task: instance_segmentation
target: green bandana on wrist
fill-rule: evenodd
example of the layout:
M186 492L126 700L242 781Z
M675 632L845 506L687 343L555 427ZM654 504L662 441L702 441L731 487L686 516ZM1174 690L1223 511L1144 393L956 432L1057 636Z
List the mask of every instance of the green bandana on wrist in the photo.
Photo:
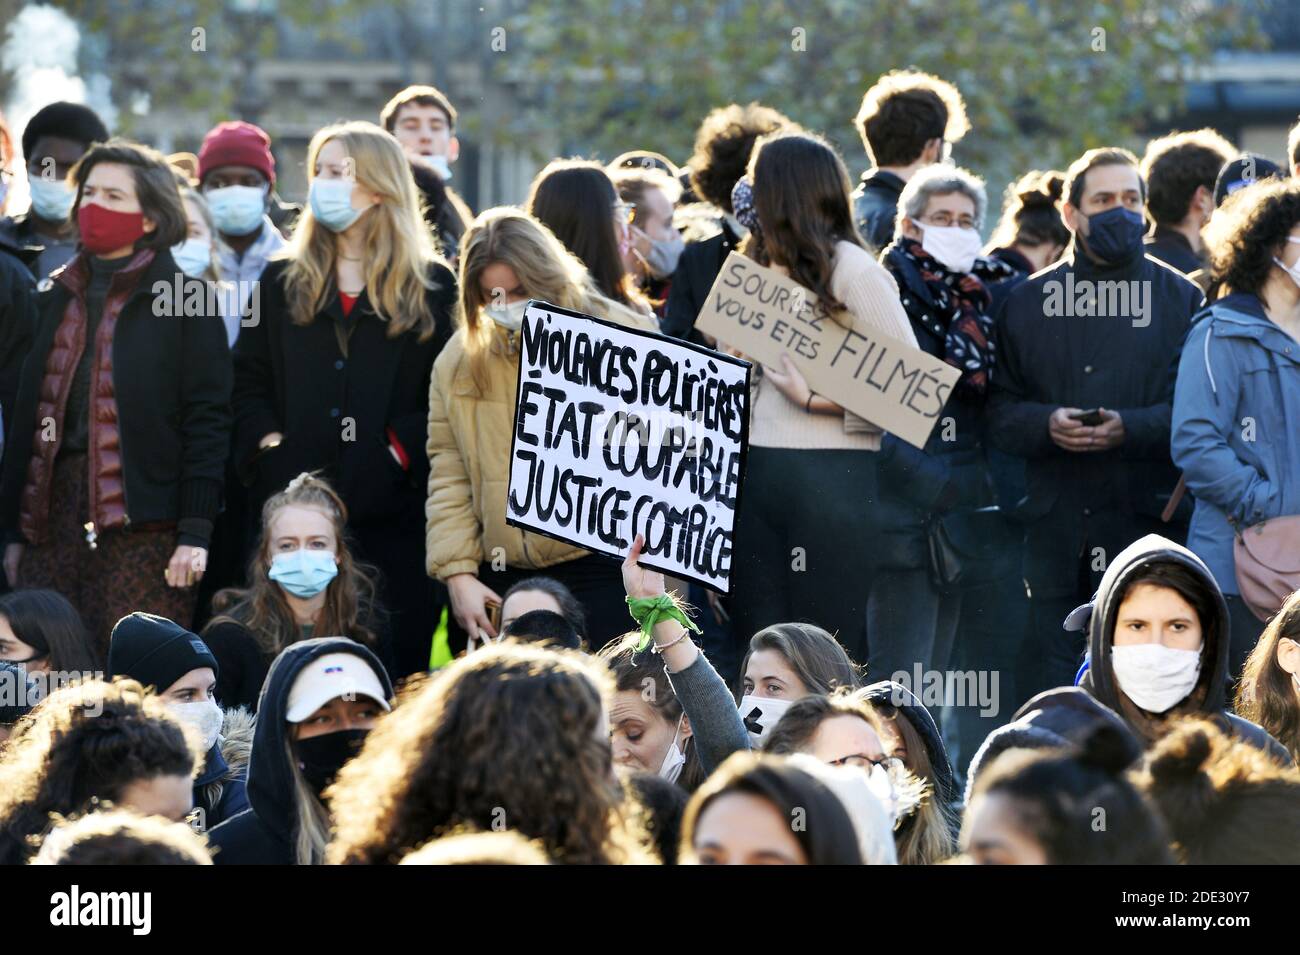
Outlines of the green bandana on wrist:
M652 643L655 624L670 619L676 620L689 630L700 632L700 628L683 612L671 595L665 593L650 597L626 597L630 614L637 623L644 635L637 645L636 652L642 652Z

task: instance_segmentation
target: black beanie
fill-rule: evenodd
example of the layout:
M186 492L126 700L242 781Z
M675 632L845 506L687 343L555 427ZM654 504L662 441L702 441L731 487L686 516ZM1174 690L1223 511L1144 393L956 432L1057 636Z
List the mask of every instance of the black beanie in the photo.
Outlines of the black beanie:
M120 619L112 630L108 658L108 677L125 676L136 680L146 687L153 686L160 694L191 670L207 667L218 673L218 664L210 649L198 636L166 618L140 612L134 612Z
M105 142L109 137L108 129L98 115L89 106L63 101L49 104L32 116L23 131L21 139L24 160L30 161L35 143L43 136L53 136L67 139L84 144L86 150L93 142Z

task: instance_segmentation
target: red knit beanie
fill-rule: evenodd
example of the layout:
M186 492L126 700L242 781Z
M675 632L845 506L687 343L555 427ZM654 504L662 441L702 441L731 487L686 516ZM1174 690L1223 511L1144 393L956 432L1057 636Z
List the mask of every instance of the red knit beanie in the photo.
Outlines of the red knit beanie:
M275 161L270 149L270 140L267 134L257 126L243 121L221 122L205 136L198 155L198 174L201 182L211 170L225 166L247 166L262 172L272 184L275 179Z

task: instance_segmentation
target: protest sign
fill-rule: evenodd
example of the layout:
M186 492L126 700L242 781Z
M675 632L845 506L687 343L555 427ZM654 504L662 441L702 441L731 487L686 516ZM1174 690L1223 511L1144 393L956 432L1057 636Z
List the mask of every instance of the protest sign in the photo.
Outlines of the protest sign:
M960 373L958 369L905 342L862 327L853 327L848 315L834 316L821 306L813 293L773 270L732 251L723 265L694 327L770 367L779 368L782 354L789 355L814 391L917 447L923 447Z
M730 589L735 521L747 449L749 363L683 341L619 325L537 301L528 302L521 331L518 387L506 513L508 523L611 556L625 557L638 532L646 537L642 564L728 594Z

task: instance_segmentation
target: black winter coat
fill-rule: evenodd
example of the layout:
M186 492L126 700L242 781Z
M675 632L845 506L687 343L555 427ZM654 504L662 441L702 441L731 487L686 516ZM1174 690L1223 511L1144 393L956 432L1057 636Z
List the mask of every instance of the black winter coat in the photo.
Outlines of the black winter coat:
M740 244L741 238L723 218L721 232L706 239L689 243L684 248L676 270L673 275L660 330L665 334L689 340L698 344L705 344L703 336L693 328L713 284L726 258Z
M352 526L423 512L430 464L425 453L430 382L434 360L451 336L456 287L454 275L440 263L431 269L433 284L426 297L434 319L434 333L424 342L413 331L389 338L387 322L378 317L363 291L345 320L337 292L307 326L292 324L284 283L287 260L270 262L260 279L259 316L243 327L234 350L234 461L242 480L251 487L254 511L301 472L321 470L344 499ZM259 451L258 442L271 431L284 435L281 445ZM401 446L407 460L404 468L389 451L392 438ZM350 330L346 356L340 347L338 327Z
M326 654L342 652L352 653L366 661L375 672L387 696L391 699L392 685L380 662L368 649L346 638L328 637L309 640L292 645L281 652L272 665L261 694L246 782L246 791L250 808L209 831L209 842L215 847L214 862L220 865L294 865L297 811L286 719L289 694L298 675L308 662Z
M1169 453L1173 388L1182 345L1202 296L1200 289L1179 272L1145 255L1123 268L1102 270L1081 255L1072 255L1027 279L1010 293L997 319L998 365L992 378L988 418L988 438L1004 452L1026 460L1028 497L1019 517L1034 522L1061 508L1106 508L1158 518L1178 479ZM1120 412L1126 437L1119 447L1103 452L1071 453L1059 448L1049 437L1048 419L1062 405L1086 410L1102 407ZM1075 314L1081 288L1097 288L1099 298L1110 295L1100 282L1136 283L1148 311L1143 315L1088 316Z
M4 435L6 439L11 432L14 408L23 363L30 348L36 323L36 301L35 282L28 268L18 256L0 247L0 409L3 413Z
M863 173L859 184L852 195L855 222L862 236L876 252L883 251L893 241L898 201L905 184L896 174L874 169Z
M217 309L218 301L194 290L201 280L184 277L169 251L158 252L135 287L117 320L112 347L114 395L117 407L127 514L131 523L178 522L178 544L207 547L220 503L230 438L231 362L224 324ZM57 281L38 294L36 335L22 370L0 485L0 528L16 535L19 509L33 447L42 428L36 414L48 355L72 292ZM177 295L176 276L182 276L181 292Z

